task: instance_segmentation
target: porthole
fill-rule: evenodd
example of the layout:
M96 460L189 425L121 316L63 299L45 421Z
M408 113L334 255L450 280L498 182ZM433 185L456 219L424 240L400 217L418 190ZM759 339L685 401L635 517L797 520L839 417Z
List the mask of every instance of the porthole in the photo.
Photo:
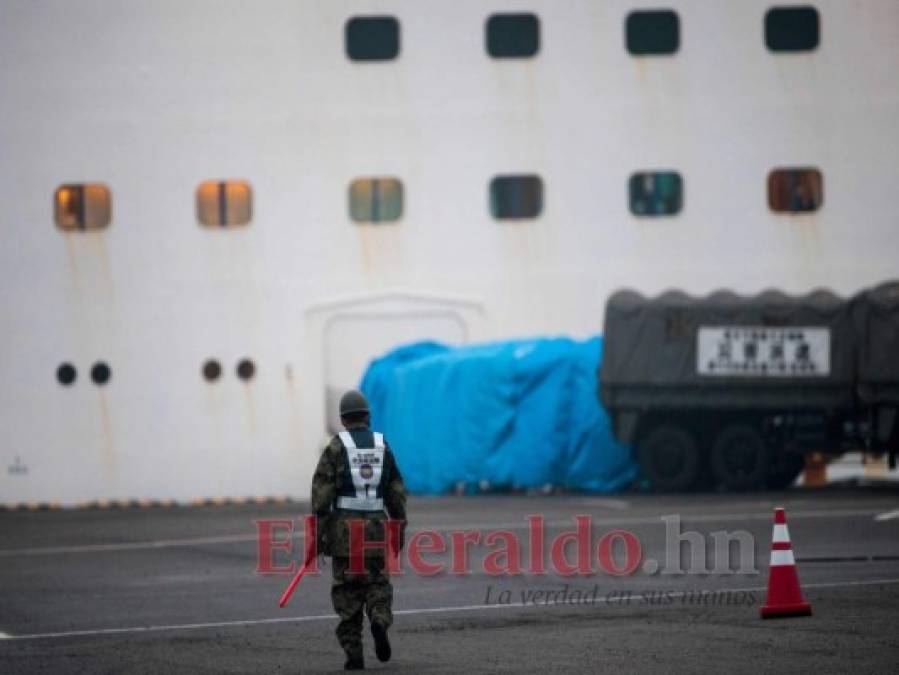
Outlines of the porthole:
M245 381L248 381L254 378L256 370L254 363L249 359L243 359L238 363L236 371L239 378Z
M111 378L111 368L104 362L100 361L100 362L95 363L91 370L91 378L93 382L99 386L102 386L108 383Z
M220 362L214 359L208 359L203 365L202 370L202 374L205 380L212 382L218 380L222 372Z
M59 383L64 386L70 386L76 381L77 375L77 370L71 363L65 362L59 366L56 372L56 376Z

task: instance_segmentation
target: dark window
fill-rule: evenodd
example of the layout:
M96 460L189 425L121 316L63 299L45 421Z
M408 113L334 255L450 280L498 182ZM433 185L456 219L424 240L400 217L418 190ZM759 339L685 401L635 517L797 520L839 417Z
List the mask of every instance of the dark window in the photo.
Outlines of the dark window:
M534 56L539 48L539 22L536 15L528 13L518 14L495 14L490 16L487 21L486 28L487 50L490 56L497 58L526 58Z
M205 362L202 369L203 376L207 381L212 382L216 381L220 376L222 371L220 363L214 359L210 359Z
M239 378L245 381L251 380L255 375L256 369L254 363L249 359L242 359L237 366L237 374Z
M819 170L812 168L787 168L773 170L768 177L768 202L771 210L777 212L808 212L815 211L820 208L823 202L823 179Z
M101 361L94 364L91 370L91 378L94 383L101 386L107 384L111 378L111 369L106 363Z
M205 181L199 185L196 192L197 202L197 218L202 225L212 227L224 227L245 225L250 222L252 213L252 189L248 182L236 180L224 180L222 181Z
M490 207L492 216L497 219L529 219L538 217L543 210L543 187L541 178L536 175L511 175L509 176L498 176L493 179L490 185Z
M65 386L69 386L75 382L77 376L77 372L74 366L69 363L62 363L57 370L57 379L59 383Z
M394 178L362 178L352 181L349 190L349 209L351 218L356 222L365 223L377 223L395 221L402 217L403 207L403 190L402 183Z
M54 216L56 224L61 230L85 230L102 229L109 225L111 218L111 194L109 188L101 184L67 184L59 187L56 191L54 197Z
M655 11L633 11L626 18L625 30L626 44L629 53L636 55L662 55L675 53L679 46L679 22L678 15L672 10L657 10Z
M799 7L776 7L769 9L765 16L765 39L768 49L772 51L785 51L789 52L813 50L818 46L820 38L819 12L813 7L807 6Z
M683 183L680 174L673 172L639 172L631 175L629 182L629 199L631 212L638 216L657 216L674 215L681 211L683 203Z
M345 44L347 56L353 61L381 61L395 59L398 55L400 46L399 23L396 18L389 16L368 16L364 17L355 17L347 21L345 28Z

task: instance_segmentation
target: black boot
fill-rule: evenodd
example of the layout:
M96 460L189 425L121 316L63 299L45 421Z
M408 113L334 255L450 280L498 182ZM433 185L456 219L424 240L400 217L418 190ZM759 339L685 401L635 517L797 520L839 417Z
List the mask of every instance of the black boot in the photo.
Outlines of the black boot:
M390 660L392 652L390 643L387 634L387 629L378 623L371 623L371 632L374 639L376 655L381 662L386 662Z
M347 659L344 665L344 670L361 670L365 669L363 655L361 651L359 653L347 654Z

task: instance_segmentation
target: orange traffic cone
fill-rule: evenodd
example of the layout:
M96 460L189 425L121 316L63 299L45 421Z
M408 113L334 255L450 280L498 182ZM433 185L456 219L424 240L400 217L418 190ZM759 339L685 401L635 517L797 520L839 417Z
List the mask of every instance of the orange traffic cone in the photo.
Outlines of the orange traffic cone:
M811 605L803 599L786 521L785 511L781 506L775 509L767 598L767 602L760 610L762 618L797 616L806 616L811 614Z

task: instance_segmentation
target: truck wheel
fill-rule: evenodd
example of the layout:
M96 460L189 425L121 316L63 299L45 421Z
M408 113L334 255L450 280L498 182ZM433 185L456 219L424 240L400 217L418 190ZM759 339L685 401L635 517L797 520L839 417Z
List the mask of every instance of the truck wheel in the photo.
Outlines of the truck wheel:
M738 491L761 489L765 488L769 473L769 450L761 434L751 426L743 425L734 425L725 428L716 439L711 452L710 462L713 474L718 483L729 490Z
M660 491L681 492L693 487L698 476L700 460L698 447L693 437L682 429L672 426L660 426L650 432L637 443L637 457L645 476L650 482L653 489Z
M791 486L804 468L804 458L802 454L791 452L785 452L775 460L772 460L767 481L767 485L769 489L778 490L782 490Z

